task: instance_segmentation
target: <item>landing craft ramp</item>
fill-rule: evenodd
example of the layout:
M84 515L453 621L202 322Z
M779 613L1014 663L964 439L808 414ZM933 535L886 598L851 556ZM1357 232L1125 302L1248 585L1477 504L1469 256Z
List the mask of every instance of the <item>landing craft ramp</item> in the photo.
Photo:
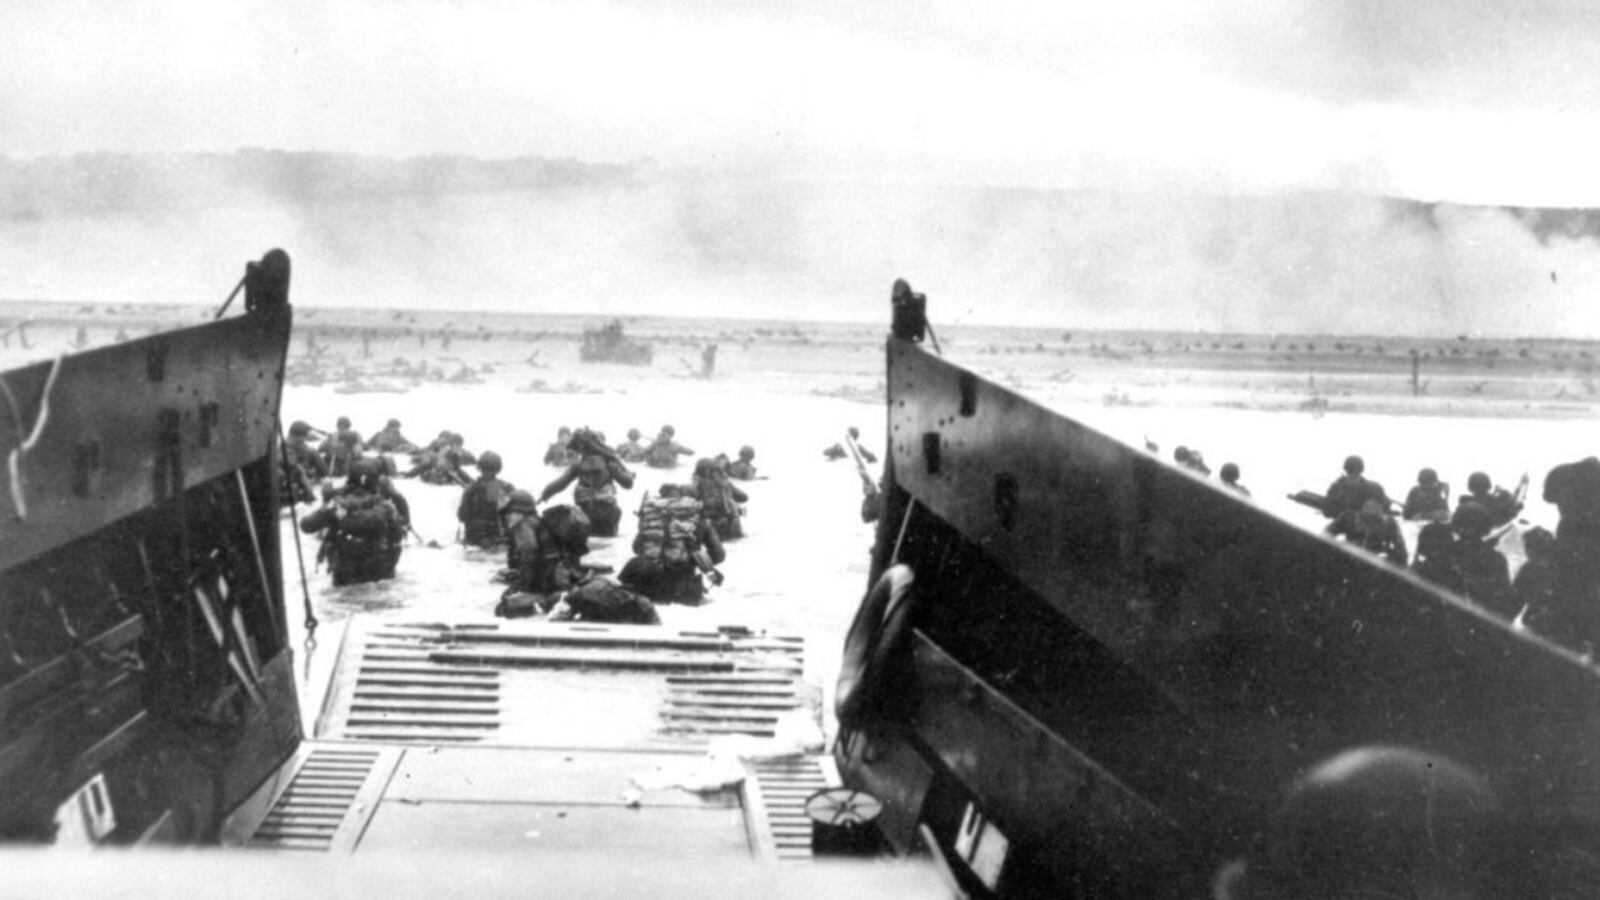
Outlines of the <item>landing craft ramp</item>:
M766 741L778 734L783 715L809 715L815 704L802 680L806 647L802 638L733 628L711 631L574 623L393 621L360 617L347 628L315 736L232 823L228 840L258 848L311 851L497 850L575 851L607 846L655 857L804 860L810 857L810 825L801 808L807 796L838 783L830 759L796 753L749 760L707 757L719 737Z
M462 623L359 621L348 632L317 730L318 737L359 740L525 746L601 746L635 750L703 750L708 739L724 733L772 738L781 715L803 708L805 644L799 636L754 634L745 630L699 631L643 626L500 621Z

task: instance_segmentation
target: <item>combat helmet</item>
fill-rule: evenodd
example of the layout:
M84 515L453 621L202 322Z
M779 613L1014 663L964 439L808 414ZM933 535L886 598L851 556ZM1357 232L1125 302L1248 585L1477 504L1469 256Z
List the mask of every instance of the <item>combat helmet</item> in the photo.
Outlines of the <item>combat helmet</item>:
M1555 535L1547 529L1540 527L1535 527L1522 533L1522 537L1525 553L1529 560L1544 559L1548 558L1554 550L1555 542Z
M1493 526L1492 516L1482 504L1469 501L1460 504L1453 515L1451 524L1456 533L1463 539L1481 539L1488 535Z
M500 514L512 513L533 514L536 510L536 502L531 493L525 490L518 489L510 492L500 506Z
M364 489L375 490L382 474L382 466L377 460L366 458L361 458L352 461L349 465L347 472L347 480L349 485Z
M1364 461L1359 455L1350 455L1345 460L1343 466L1343 471L1351 475L1361 475L1364 471Z
M753 447L749 445L744 445L739 450L738 455L741 460L748 461L753 459L755 455L755 451Z
M636 441L640 439L642 435L639 429L635 428L630 428L627 433L627 436L630 441Z
M1467 485L1470 492L1475 493L1481 493L1488 492L1492 486L1491 478L1484 472L1474 472L1468 478Z
M1488 896L1501 856L1494 852L1496 842L1505 840L1506 824L1499 799L1486 778L1451 759L1406 747L1366 746L1345 751L1318 764L1293 784L1281 808L1270 818L1264 850L1243 871L1243 891L1219 892L1226 897L1307 896Z
M586 427L580 427L571 431L570 436L566 443L566 449L578 453L586 452L596 445L604 447L604 440L597 433Z
M503 464L501 456L494 451L485 451L478 457L477 466L480 472L490 475L498 474L502 469Z
M311 429L310 424L302 420L297 420L290 425L289 434L292 437L308 436Z

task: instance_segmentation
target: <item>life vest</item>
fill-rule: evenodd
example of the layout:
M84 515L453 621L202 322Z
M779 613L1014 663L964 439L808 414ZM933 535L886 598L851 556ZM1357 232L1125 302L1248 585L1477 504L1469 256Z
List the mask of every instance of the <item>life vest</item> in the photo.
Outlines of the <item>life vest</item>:
M461 504L461 517L465 540L470 543L495 542L503 537L499 510L500 505L513 488L507 483L495 478L485 478L476 481L465 489Z
M509 568L521 570L525 565L529 566L534 565L542 548L539 536L539 520L537 515L511 516L507 530L508 545L507 564Z
M326 448L326 456L330 474L336 477L342 477L347 474L349 463L360 456L362 442L358 434L351 430L337 431L330 439L330 443Z
M587 505L596 503L607 504L617 504L617 488L605 457L595 454L584 455L578 464L578 474L573 496L576 503L580 505Z
M1335 481L1329 488L1326 494L1326 505L1325 514L1332 519L1345 512L1357 513L1368 500L1377 500L1381 506L1388 506L1388 500L1382 486L1359 475L1346 474Z
M735 518L740 514L739 506L732 492L732 486L712 478L696 478L697 494L702 503L704 516L712 520Z
M634 541L633 550L636 555L669 563L690 563L692 553L699 548L698 529L702 512L701 501L692 496L646 496L639 511L639 529Z

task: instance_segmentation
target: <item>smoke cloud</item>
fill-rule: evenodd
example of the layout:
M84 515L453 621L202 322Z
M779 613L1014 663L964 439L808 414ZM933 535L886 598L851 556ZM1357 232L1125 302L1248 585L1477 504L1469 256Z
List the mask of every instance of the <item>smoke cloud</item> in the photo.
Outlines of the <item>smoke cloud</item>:
M892 279L903 276L932 298L935 321L1079 328L1181 328L1210 331L1403 335L1600 336L1600 315L1587 300L1600 284L1600 218L1585 211L1478 207L1323 192L1220 196L1186 189L1126 191L1002 189L866 177L839 179L536 159L488 161L459 157L394 158L254 151L203 155L82 155L0 163L0 297L69 301L214 303L221 300L247 261L278 245L295 257L294 299L310 306L423 307L563 313L680 315L878 321Z

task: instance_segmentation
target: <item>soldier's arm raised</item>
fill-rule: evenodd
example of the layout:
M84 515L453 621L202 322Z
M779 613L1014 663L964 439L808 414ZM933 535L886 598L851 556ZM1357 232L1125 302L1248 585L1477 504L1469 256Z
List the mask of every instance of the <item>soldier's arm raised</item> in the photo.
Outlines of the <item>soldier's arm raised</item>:
M578 477L578 466L574 464L566 469L563 473L545 487L538 501L542 503L563 490Z

